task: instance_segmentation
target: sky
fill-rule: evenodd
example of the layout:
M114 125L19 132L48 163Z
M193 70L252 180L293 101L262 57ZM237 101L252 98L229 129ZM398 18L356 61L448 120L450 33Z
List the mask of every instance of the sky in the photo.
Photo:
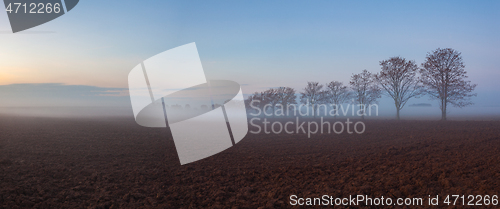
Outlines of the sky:
M385 1L381 2L367 1L197 1L106 1L84 0L68 13L50 22L23 32L12 34L6 13L0 11L0 96L0 106L28 106L22 97L30 96L26 91L15 93L11 84L25 84L42 91L54 91L55 87L63 88L59 94L47 94L43 103L30 102L39 105L69 105L81 100L93 101L92 105L116 104L110 101L119 98L117 104L130 105L125 98L126 94L128 73L140 62L166 50L192 42L196 43L207 79L224 79L236 81L242 85L243 93L247 94L273 87L288 86L301 90L309 80L325 83L335 80L347 83L353 73L359 73L364 69L374 73L380 71L379 61L398 55L422 64L427 53L439 48L452 48L461 52L471 81L478 84L476 90L478 97L474 99L477 107L500 105L500 68L500 23L500 1ZM82 86L92 93L96 87L100 91L123 91L117 95L100 94L89 99L87 94L81 94ZM438 103L424 99L425 103ZM66 89L76 89L74 93ZM80 99L73 95L83 95ZM416 100L408 103L421 103Z

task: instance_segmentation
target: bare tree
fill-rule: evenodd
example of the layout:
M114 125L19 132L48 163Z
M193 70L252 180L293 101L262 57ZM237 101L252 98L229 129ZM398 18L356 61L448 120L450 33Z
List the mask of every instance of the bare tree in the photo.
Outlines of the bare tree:
M348 101L352 96L352 92L350 92L347 86L343 85L343 83L338 81L333 81L329 83L328 82L325 92L325 101L333 105L335 105L334 109L335 111L335 117L338 113L338 107L342 104Z
M427 54L426 60L422 65L422 69L420 70L422 82L426 88L425 91L430 95L432 99L437 99L441 102L439 103L442 113L442 120L446 120L447 108L448 104L451 104L456 107L464 107L473 104L470 100L470 97L478 95L474 93L471 93L477 85L465 80L468 76L466 75L465 66L462 59L461 53L453 49L449 48L442 49L438 48L439 49Z
M278 104L282 105L283 109L288 109L288 105L294 104L298 103L296 101L296 97L295 93L296 93L295 89L288 87L280 87L276 89L276 100L277 100L276 104Z
M272 88L262 92L256 92L248 97L245 101L246 107L251 107L251 105L253 101L253 106L257 107L264 112L271 108L273 112L277 102L277 92L276 90Z
M422 86L418 84L420 83L420 79L417 74L419 68L415 62L401 57L391 57L390 59L381 61L380 64L382 69L381 72L376 75L376 79L382 88L394 101L396 109L396 116L397 120L400 120L400 111L405 105L409 99L415 97L419 96L422 92Z
M301 97L300 97L302 105L303 104L307 104L312 107L313 114L314 118L316 116L315 112L316 112L317 105L322 103L324 99L325 92L323 90L322 92L323 85L322 85L317 82L308 82L306 87L305 87L303 92L301 92Z
M269 105L267 107L268 107L272 110L273 116L274 114L275 109L277 102L278 104L278 93L276 89L271 88L263 92L262 93L264 99L265 105ZM267 111L267 109L265 108L264 107L263 111Z
M263 92L255 92L255 93L249 96L248 97L245 101L245 105L249 110L253 111L255 109L251 107L253 106L256 107L262 110L262 109L266 103L265 98L263 94Z
M365 112L368 105L377 103L377 99L381 97L381 89L377 84L375 79L375 75L369 72L365 69L359 74L353 74L351 78L350 85L354 92L354 96L355 100L359 105L362 119L364 119Z

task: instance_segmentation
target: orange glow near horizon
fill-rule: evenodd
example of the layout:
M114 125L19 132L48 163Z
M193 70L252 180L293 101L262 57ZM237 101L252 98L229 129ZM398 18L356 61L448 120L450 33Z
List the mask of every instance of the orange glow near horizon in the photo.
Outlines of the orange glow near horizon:
M10 84L15 83L15 77L17 76L12 75L12 74L0 71L0 85L6 85Z
M51 70L42 69L38 68L24 67L0 66L0 85L5 85L25 83L35 84L48 83L60 83L66 85L83 85L103 87L114 88L118 88L127 87L113 80L106 82L105 80L94 77L96 76L86 75L80 75L73 73L64 72L64 69L57 69L51 68Z

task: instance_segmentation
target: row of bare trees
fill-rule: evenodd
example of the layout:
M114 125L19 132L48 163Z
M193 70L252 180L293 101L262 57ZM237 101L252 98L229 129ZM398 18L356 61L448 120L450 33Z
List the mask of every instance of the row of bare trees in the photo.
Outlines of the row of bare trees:
M458 107L464 107L472 104L469 98L476 95L473 91L477 85L465 80L467 76L460 52L450 48L439 49L427 54L425 61L419 68L415 61L399 57L392 57L380 62L381 71L375 75L364 69L360 74L352 74L349 87L338 81L332 81L324 86L316 82L309 82L300 94L300 102L314 108L321 104L330 104L336 107L351 100L355 101L360 107L365 107L377 103L377 99L383 94L393 98L396 109L396 118L400 120L400 111L411 98L419 97L425 94L439 101L439 106L442 112L442 120L446 120L447 109L449 104ZM291 104L296 104L296 90L287 86L278 88L272 88L262 92L257 92L246 99L247 105L254 100L259 100L258 106L262 108L268 104L273 110L278 104L284 107ZM361 108L363 117L365 108Z
M288 87L280 87L276 88L271 88L265 91L261 92L256 92L248 97L245 101L247 107L250 107L251 101L259 101L253 104L263 110L266 105L270 104L269 106L271 107L273 112L275 107L279 104L285 107L292 104L296 104L296 90L292 88Z
M393 98L397 111L397 119L400 118L399 113L410 98L417 97L425 94L438 101L442 113L441 120L447 120L447 109L450 104L460 108L473 104L469 99L478 94L472 93L477 85L465 80L468 78L464 63L460 52L450 48L441 49L439 48L434 51L427 54L425 62L421 64L420 69L414 61L410 61L400 57L395 57L379 62L383 70L375 76L378 83L387 95Z

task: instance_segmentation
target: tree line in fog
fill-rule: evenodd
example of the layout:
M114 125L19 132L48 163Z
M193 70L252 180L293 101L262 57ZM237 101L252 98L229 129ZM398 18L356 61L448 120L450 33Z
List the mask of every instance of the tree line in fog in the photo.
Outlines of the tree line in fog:
M307 82L306 87L300 92L299 103L313 108L313 113L319 111L318 107L323 104L331 105L337 113L339 106L345 103L352 102L358 105L363 118L367 107L377 103L379 98L383 95L393 98L396 109L396 118L400 120L400 112L411 98L417 98L426 94L432 99L438 101L442 114L441 120L446 120L447 106L463 107L473 104L469 99L477 94L473 93L476 85L465 79L468 78L464 63L460 52L450 48L439 49L427 54L425 61L419 66L412 60L408 60L399 56L380 61L381 71L377 73L371 73L365 70L358 74L352 74L349 84L346 85L338 81L332 81L323 85L318 82ZM250 109L250 104L259 107L264 111L270 108L273 113L276 106L286 107L297 104L297 93L295 89L288 87L269 88L262 92L256 92L245 99L246 107Z

